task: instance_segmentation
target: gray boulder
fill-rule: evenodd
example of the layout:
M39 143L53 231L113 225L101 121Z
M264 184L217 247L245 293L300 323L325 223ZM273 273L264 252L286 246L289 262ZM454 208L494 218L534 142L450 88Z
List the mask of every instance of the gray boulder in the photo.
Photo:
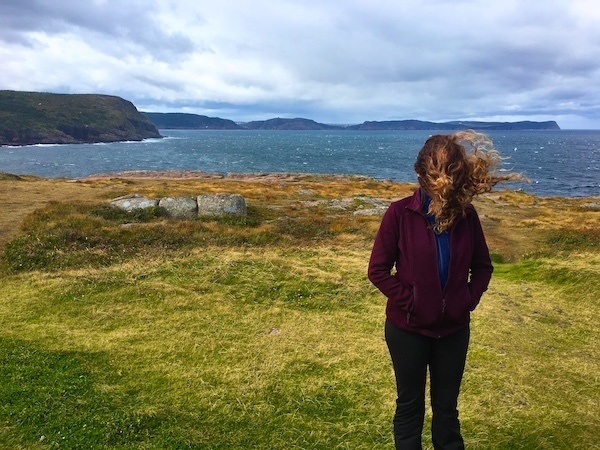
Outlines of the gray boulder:
M130 212L137 210L149 208L153 207L157 207L159 202L158 200L143 196L139 194L132 194L116 198L110 201L110 206L117 208Z
M239 194L206 194L197 197L198 213L199 216L224 216L228 215L243 216L247 216L247 206L244 197Z
M189 197L164 197L158 202L158 206L165 209L168 216L174 218L179 218L190 219L196 217L198 209L196 199Z

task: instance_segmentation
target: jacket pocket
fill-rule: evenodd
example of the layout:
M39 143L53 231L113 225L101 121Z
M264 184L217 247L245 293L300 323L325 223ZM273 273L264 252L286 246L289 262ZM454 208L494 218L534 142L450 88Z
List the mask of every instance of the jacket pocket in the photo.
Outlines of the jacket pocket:
M469 284L467 289L469 297L469 310L472 311L476 308L479 303L480 299L481 298L474 298L474 297L471 291L471 287Z
M472 301L468 287L465 284L465 288L452 297L446 299L445 306L446 304L446 318L452 322L460 323L468 320L470 313L473 307L472 305Z
M414 310L414 285L409 285L407 289L409 290L410 294L409 300L405 303L399 306L406 314L406 322L408 323L412 323L412 319L411 319L413 308Z
M397 308L404 310L408 310L413 301L414 297L413 292L413 286L400 278L400 277L397 273L393 275L396 279L397 283L401 286L402 291L395 296L394 301Z
M413 299L407 314L407 320L412 326L427 327L437 322L441 313L441 305L432 304L431 300L431 296L421 292L421 288L413 285Z

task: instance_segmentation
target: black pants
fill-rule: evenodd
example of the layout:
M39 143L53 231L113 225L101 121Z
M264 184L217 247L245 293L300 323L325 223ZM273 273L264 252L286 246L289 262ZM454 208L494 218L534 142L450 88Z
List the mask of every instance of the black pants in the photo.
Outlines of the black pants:
M460 424L458 418L457 403L460 386L464 370L470 333L469 327L445 337L437 339L401 330L386 320L385 335L395 373L398 396L395 415L393 420L395 444L397 450L418 450L422 448L421 439L425 410L425 393L427 366L430 373L430 393L433 416L431 429L433 445L436 450L453 450L464 449L464 444L460 432Z

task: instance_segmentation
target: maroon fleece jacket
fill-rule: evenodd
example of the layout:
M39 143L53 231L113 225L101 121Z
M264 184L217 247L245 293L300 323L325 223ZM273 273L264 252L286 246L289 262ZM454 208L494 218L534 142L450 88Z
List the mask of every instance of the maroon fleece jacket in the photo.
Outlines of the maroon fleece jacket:
M438 271L435 235L421 206L421 190L417 189L413 195L392 203L384 215L375 240L369 263L368 278L387 298L386 315L388 320L399 328L437 338L448 335L466 326L470 319L470 313L478 304L489 283L493 269L485 239L478 216L472 205L467 206L465 217L458 217L449 230L450 240L450 257L448 279L442 290ZM391 273L395 265L396 271Z

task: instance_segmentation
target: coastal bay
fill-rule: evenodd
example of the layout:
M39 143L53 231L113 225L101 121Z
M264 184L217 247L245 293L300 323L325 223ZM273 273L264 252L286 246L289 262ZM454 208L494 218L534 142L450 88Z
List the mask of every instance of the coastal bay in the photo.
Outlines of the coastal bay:
M393 181L416 182L412 166L419 148L432 131L422 130L381 131L323 130L294 131L286 130L159 130L164 139L150 139L140 142L124 142L97 144L47 145L16 147L0 147L0 171L23 175L77 178L102 173L115 173L125 171L199 171L224 175L231 173L302 173L348 175L354 174ZM600 195L600 132L592 130L528 131L501 130L487 132L504 159L499 170L520 172L530 179L531 183L512 184L508 187L543 196L558 196L573 197Z

